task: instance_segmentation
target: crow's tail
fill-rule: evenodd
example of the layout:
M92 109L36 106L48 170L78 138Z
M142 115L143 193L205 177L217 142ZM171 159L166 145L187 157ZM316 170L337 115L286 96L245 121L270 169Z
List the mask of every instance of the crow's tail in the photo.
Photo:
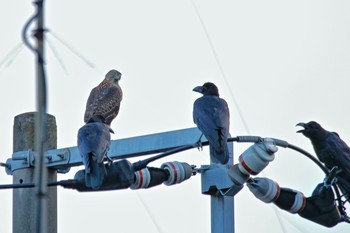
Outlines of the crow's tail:
M212 161L216 163L226 164L228 162L229 158L229 152L228 147L226 142L226 144L219 152L217 149L216 151L214 147L210 146L210 156Z

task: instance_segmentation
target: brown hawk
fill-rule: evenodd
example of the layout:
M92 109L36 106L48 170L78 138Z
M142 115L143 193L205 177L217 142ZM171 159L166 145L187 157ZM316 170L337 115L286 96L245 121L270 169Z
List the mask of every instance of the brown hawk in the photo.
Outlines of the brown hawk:
M84 122L87 123L93 116L98 115L102 116L105 120L106 124L110 126L110 125L114 118L118 115L121 101L123 96L121 87L119 85L119 81L121 78L121 72L112 69L106 74L104 79L99 85L92 89L92 90L87 101L85 113L84 118Z

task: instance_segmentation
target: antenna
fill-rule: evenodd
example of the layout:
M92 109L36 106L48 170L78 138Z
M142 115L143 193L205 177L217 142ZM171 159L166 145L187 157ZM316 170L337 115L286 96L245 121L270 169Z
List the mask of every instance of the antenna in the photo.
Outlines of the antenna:
M36 198L37 204L36 215L37 223L36 228L37 232L46 232L46 222L44 216L45 204L47 196L46 186L47 182L47 174L44 155L44 142L46 130L45 128L47 120L46 117L47 106L46 95L46 83L44 63L44 31L45 33L44 24L44 0L38 0L34 3L36 7L36 12L27 22L23 30L22 37L23 41L28 48L33 51L36 56L37 88L37 113L35 121L35 150L37 153L37 157L35 160L36 165L35 168ZM27 34L29 27L36 20L36 28L34 31L34 36L36 40L36 47L32 46L28 41Z

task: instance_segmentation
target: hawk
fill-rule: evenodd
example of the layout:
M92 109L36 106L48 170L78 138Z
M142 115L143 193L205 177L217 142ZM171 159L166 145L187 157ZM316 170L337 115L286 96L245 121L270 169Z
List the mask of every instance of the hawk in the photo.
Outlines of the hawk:
M216 85L210 82L206 82L203 86L198 86L193 89L193 91L203 94L203 96L199 98L194 102L193 113L193 118L194 122L207 139L208 139L209 143L211 157L214 162L218 163L226 164L229 159L229 153L227 143L227 139L229 136L230 115L228 106L225 100L219 97L218 89Z
M123 95L121 87L119 85L119 81L121 78L121 74L119 71L112 69L106 74L104 79L99 85L92 89L88 98L84 118L84 122L87 123L93 116L98 115L102 116L105 120L105 122L109 127L114 118L118 115Z

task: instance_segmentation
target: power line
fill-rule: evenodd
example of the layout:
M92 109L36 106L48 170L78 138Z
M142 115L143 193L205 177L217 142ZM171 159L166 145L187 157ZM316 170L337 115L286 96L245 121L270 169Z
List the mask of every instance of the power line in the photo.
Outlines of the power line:
M247 123L246 122L242 112L236 99L230 86L227 78L218 56L215 48L208 31L197 7L194 1L195 0L191 0L193 6L195 10L197 16L200 22L209 44L214 57L219 69L222 76L229 91L230 96L233 101L237 111L241 119L243 125L247 133L250 134L250 131Z
M157 230L157 232L161 233L163 232L160 226L157 222L156 218L152 213L141 196L141 194L138 194L140 193L136 191L136 194L142 205L146 211L150 218L153 224Z

